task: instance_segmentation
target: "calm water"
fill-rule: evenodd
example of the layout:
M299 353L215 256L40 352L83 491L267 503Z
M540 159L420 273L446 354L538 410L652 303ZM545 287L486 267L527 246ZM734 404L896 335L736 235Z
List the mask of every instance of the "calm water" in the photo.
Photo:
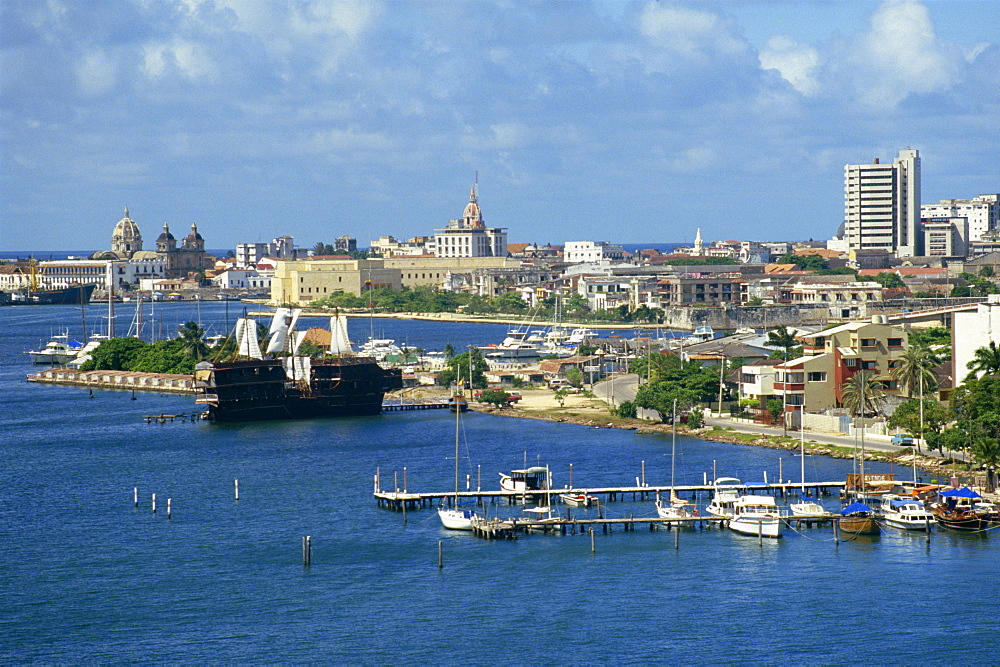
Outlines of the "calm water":
M391 414L378 418L219 426L202 423L146 425L141 415L190 411L192 398L96 391L29 385L23 376L32 369L23 352L66 326L76 335L82 326L78 307L0 308L0 410L0 662L210 662L658 663L684 661L742 663L909 663L924 661L996 662L999 538L936 532L928 548L922 536L886 531L879 539L834 545L830 529L815 529L764 544L721 531L683 532L676 552L670 531L598 534L595 554L586 536L532 536L513 542L489 543L443 530L430 509L402 515L378 508L371 497L373 472L380 466L385 487L406 467L409 490L443 490L452 486L454 421L448 413ZM648 483L669 482L670 438L472 414L464 418L462 471L496 489L499 472L537 461L551 465L558 485L566 484L572 462L575 485L630 484L645 465ZM778 477L780 452L679 438L677 483L699 483L715 462L719 473L755 482ZM376 333L428 349L499 341L503 326L376 321ZM846 462L809 457L807 477L840 480L850 467ZM192 304L167 304L156 315L169 327L196 316ZM202 305L202 322L225 327L224 304ZM612 516L655 512L649 502L612 504ZM313 538L313 567L301 566L301 538ZM784 476L798 478L798 461L785 455ZM368 336L367 320L350 325L355 341ZM437 569L437 541L444 540L444 570ZM99 321L103 308L88 309L88 327ZM489 506L489 512L516 513L516 508ZM139 487L140 507L133 508L132 487ZM233 480L239 478L241 499L234 501ZM172 519L166 519L166 498L172 499ZM149 511L154 492L160 512Z

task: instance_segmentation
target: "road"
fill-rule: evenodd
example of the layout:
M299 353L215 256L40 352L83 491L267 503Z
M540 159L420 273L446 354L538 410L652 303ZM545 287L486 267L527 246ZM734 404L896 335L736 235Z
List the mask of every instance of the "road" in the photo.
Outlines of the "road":
M626 400L634 400L639 384L639 376L634 374L616 376L593 385L593 390L596 395L610 405L617 405ZM764 435L797 437L801 432L793 430L786 432L781 428L770 427L724 417L710 417L705 420L706 425L732 429L736 431ZM805 434L806 440L834 446L852 448L861 446L860 439L856 436L807 430ZM913 447L904 447L893 445L881 436L866 436L864 446L866 450L895 453L912 451ZM640 418L658 419L657 412L640 409ZM954 452L955 459L964 460L964 452ZM922 452L928 456L940 456L940 454Z

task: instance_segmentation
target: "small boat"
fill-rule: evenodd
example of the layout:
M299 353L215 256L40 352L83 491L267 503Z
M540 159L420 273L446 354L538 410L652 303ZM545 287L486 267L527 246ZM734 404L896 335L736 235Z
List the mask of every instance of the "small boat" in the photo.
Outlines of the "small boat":
M840 533L851 536L866 535L880 535L880 529L875 512L871 507L856 501L843 508L840 512L842 516L838 521Z
M521 493L528 493L534 491L543 491L549 489L549 472L547 467L536 466L518 470L512 470L510 474L499 473L501 478L500 484L501 490Z
M689 519L697 516L697 512L691 509L688 502L677 495L674 488L675 480L676 434L676 421L674 419L672 429L670 500L668 504L664 504L658 494L655 504L658 517L662 519ZM686 521L673 521L666 524L672 527L687 527L694 528L694 522ZM673 405L673 414L677 413L677 402L675 398Z
M455 410L455 453L454 482L455 488L453 506L449 508L442 505L438 510L438 515L444 528L455 530L466 530L471 531L473 527L473 521L477 516L475 512L461 507L463 503L459 503L459 422L461 410ZM468 501L464 504L470 504L476 501Z
M733 516L735 504L742 494L743 486L740 480L736 478L726 477L716 479L713 483L713 487L714 491L712 500L706 509L713 516L720 518L729 518Z
M565 505L572 507L589 507L593 503L598 501L597 497L578 490L573 490L566 493L560 494L560 498Z
M817 500L806 496L800 496L800 502L789 504L789 510L793 516L829 516L830 514Z
M450 411L455 412L468 412L468 402L464 395L459 394L455 394L448 399L448 406Z
M781 538L781 523L779 510L772 496L745 495L738 498L733 505L733 514L728 523L730 529L741 534L772 538Z
M571 346L578 346L590 338L597 338L598 334L593 330L587 327L577 327L579 328L574 328L566 338L565 343Z
M527 532L534 532L543 533L555 530L560 519L553 514L551 507L547 506L540 506L536 507L528 508L523 509L524 521L532 522L526 528ZM514 519L515 523L519 519Z
M64 365L75 359L84 345L77 341L70 341L67 334L55 335L41 350L30 350L26 353L31 357L33 364Z
M966 487L960 489L949 489L939 493L944 502L935 503L932 507L932 512L938 524L953 530L966 531L974 531L987 530L1000 522L1000 515L992 504L984 502L981 495Z
M916 499L903 497L892 494L886 494L883 498L881 508L884 522L891 527L907 530L929 531L935 519L933 515L925 509L923 503Z

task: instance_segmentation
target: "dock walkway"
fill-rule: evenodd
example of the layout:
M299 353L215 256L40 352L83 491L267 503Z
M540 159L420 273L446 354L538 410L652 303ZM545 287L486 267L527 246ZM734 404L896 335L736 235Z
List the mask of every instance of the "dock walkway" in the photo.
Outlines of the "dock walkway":
M707 499L713 490L713 485L668 486L573 487L574 491L597 497L605 502L654 500L661 493L669 494L672 489L679 494L691 494L696 500L700 493ZM530 499L541 504L552 506L560 501L560 494L566 493L569 488L525 492L498 490L461 491L457 494L459 502L474 501L481 506L489 502L495 504L505 501L509 506ZM414 509L442 504L451 504L456 496L454 491L411 493L405 489L386 491L377 486L373 494L379 506L395 510ZM767 494L782 497L799 493L804 486L800 483L745 484L741 488L751 494ZM815 496L828 496L845 488L846 481L822 481L805 484L806 493Z

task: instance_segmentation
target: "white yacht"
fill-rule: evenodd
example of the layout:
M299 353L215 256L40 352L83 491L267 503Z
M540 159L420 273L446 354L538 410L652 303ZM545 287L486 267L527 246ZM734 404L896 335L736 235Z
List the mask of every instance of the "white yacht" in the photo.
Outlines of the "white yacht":
M715 480L713 484L714 491L712 500L706 509L713 516L720 518L729 518L733 516L735 503L741 496L744 487L739 479L728 477L722 477Z
M780 513L773 497L769 496L746 495L739 498L734 504L734 513L727 526L736 532L747 535L774 538L781 538L781 524Z
M890 526L905 530L929 530L935 519L933 515L925 509L923 503L916 499L886 493L883 497L880 509L882 510L885 523Z
M789 504L789 509L794 516L829 516L831 513L824 509L822 505L815 499L802 495L799 502Z
M70 341L67 334L61 334L53 337L42 350L30 350L26 353L31 357L34 364L64 365L76 358L83 345L76 341Z

